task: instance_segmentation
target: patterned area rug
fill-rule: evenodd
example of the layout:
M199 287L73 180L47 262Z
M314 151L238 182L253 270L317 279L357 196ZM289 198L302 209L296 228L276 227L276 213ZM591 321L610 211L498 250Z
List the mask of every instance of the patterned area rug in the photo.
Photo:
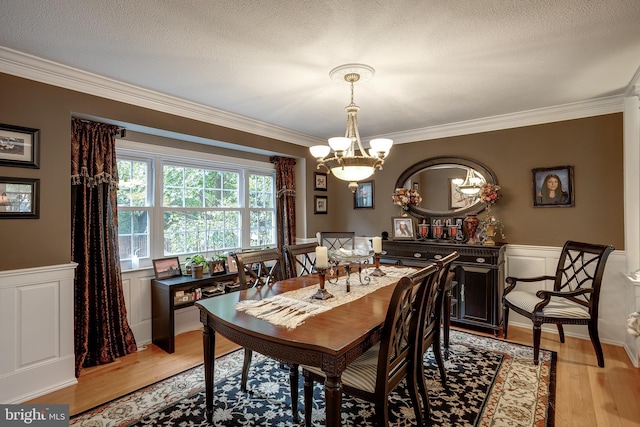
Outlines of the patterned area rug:
M554 423L555 367L556 353L542 349L539 366L533 365L531 347L511 343L454 330L451 334L450 356L446 363L449 391L442 387L433 354L429 351L425 356L425 362L433 424L439 426L517 426L552 427ZM242 425L281 426L294 425L290 408L288 371L280 368L278 363L254 353L247 393L243 393L239 388L243 351L238 351L216 360L215 377L214 423L204 421L204 383L202 365L187 371L72 418L71 426L128 426L165 425L184 426L237 426ZM401 384L391 395L389 406L390 426L416 426L415 416L405 385ZM374 409L370 403L344 396L342 408L342 426L372 426ZM324 402L322 385L316 384L313 406L313 425L324 425ZM303 410L302 398L299 409Z

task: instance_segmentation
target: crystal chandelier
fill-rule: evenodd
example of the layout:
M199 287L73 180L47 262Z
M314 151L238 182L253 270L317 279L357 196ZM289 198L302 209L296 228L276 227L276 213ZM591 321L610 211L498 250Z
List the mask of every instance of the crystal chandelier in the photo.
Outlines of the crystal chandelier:
M345 109L347 113L347 125L345 136L329 138L328 145L319 145L310 147L311 154L316 158L318 163L317 168L324 166L331 173L339 179L349 182L349 187L353 193L357 188L357 182L370 177L374 173L376 168L381 169L385 159L388 155L393 142L391 139L382 138L372 139L370 143L370 148L368 152L363 148L358 129L357 114L360 108L354 102L354 84L371 79L375 71L372 67L362 64L347 64L334 68L330 73L332 80L343 80L351 85L351 102ZM334 154L327 158L332 149Z

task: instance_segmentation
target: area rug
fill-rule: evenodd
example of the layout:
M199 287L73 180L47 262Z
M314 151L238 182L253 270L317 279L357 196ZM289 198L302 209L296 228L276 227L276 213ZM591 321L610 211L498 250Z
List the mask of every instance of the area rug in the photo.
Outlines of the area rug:
M555 365L556 353L541 349L539 366L533 365L533 348L455 330L451 332L450 357L445 362L449 389L442 387L432 351L425 353L425 365L428 382L432 421L435 426L515 426L550 427L554 426ZM203 367L199 366L74 417L70 421L75 426L202 426L282 426L293 425L289 395L289 372L271 359L254 354L247 394L239 388L243 351L237 351L215 360L214 421L210 424L205 419ZM390 396L389 405L390 425L399 427L417 425L405 383L401 384ZM342 426L373 426L374 407L367 402L345 396L342 405ZM313 412L313 426L325 425L323 385L317 384L314 391ZM303 410L302 398L299 407Z

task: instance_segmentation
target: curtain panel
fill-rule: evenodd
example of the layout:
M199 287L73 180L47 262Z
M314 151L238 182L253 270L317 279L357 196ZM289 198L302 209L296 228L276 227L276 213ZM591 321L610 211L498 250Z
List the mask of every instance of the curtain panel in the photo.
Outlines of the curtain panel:
M72 260L78 264L75 274L75 301L74 305L76 378L83 368L112 362L117 358L136 351L136 342L127 320L119 259L118 240L117 197L118 180L115 147L115 136L120 128L116 126L73 119L71 141L72 233Z
M277 226L277 241L278 247L282 250L285 244L296 244L296 237L295 233L296 227L295 204L295 170L296 160L292 158L282 157L272 157L271 160L276 166L276 192L277 200L276 204Z

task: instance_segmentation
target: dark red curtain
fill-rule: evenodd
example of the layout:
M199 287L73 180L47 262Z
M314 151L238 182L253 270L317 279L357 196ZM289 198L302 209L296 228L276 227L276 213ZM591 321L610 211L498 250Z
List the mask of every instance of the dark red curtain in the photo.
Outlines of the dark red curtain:
M75 304L74 308L75 322L75 350L76 378L83 368L112 362L117 358L136 351L136 342L127 320L119 260L117 210L117 194L118 180L115 147L115 136L118 130L116 126L73 119L71 140L72 220L72 260L78 264L75 273Z
M277 240L278 246L281 250L287 244L296 244L296 238L295 232L296 228L295 201L295 159L283 157L272 157L271 160L276 166L276 182L277 200L276 204L277 224Z

